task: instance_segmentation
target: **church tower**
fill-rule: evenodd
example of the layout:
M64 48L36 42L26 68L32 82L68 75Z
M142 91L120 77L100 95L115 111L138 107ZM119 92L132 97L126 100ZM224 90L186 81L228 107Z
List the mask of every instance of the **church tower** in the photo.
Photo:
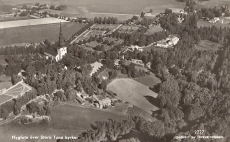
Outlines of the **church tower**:
M60 24L60 29L59 38L57 52L58 55L56 57L56 61L58 61L62 59L65 54L67 54L67 47L65 45L64 36L63 38L62 30L61 21Z

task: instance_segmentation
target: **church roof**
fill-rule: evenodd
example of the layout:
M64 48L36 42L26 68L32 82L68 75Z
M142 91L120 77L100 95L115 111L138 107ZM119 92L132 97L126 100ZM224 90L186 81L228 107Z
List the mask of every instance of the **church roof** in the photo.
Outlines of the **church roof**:
M46 50L45 53L46 54L47 54L51 55L55 57L57 54L57 50L54 49L54 48L50 48Z

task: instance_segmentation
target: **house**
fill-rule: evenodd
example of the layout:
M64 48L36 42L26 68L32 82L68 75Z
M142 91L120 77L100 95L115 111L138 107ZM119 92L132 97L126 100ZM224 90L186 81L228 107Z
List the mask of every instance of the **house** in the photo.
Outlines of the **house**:
M132 45L126 49L125 52L128 51L132 51L132 52L136 50L141 52L145 51L143 49L143 47L140 47L136 45Z
M166 39L161 40L157 42L156 46L164 48L172 47L176 45L178 43L179 39L179 38L173 35L169 35Z
M155 13L148 12L144 14L144 17L154 18L159 14Z
M142 60L132 59L131 62L136 65L138 65L144 67L144 64Z
M148 62L146 65L147 68L150 69L151 69L151 62Z
M95 100L96 100L94 104L97 108L102 108L100 109L105 108L107 108L105 107L111 106L112 101L111 100L111 99L107 97L102 99L100 99L96 96L94 95Z
M219 21L221 19L218 17L213 17L215 18L209 21L211 23L215 23Z
M187 11L186 13L184 9L176 8L170 8L170 11L171 9L173 13L179 14L183 14L187 15Z
M67 47L65 47L65 44L64 39L62 34L61 23L60 24L60 29L59 40L58 47L56 48L51 48L47 49L44 53L45 54L47 59L50 58L53 60L56 60L56 62L60 61L67 53Z

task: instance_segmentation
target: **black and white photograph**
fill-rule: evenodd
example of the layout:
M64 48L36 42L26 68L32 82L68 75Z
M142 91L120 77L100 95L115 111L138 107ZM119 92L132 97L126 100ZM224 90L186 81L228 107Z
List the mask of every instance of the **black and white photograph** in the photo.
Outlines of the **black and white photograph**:
M0 142L230 142L230 0L0 0Z

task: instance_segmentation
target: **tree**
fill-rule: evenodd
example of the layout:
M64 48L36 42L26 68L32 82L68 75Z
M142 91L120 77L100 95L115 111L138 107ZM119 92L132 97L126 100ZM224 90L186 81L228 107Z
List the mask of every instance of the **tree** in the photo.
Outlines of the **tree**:
M107 87L107 83L104 79L101 83L100 88L105 91Z
M6 119L8 117L9 113L7 109L3 108L1 108L1 118Z

